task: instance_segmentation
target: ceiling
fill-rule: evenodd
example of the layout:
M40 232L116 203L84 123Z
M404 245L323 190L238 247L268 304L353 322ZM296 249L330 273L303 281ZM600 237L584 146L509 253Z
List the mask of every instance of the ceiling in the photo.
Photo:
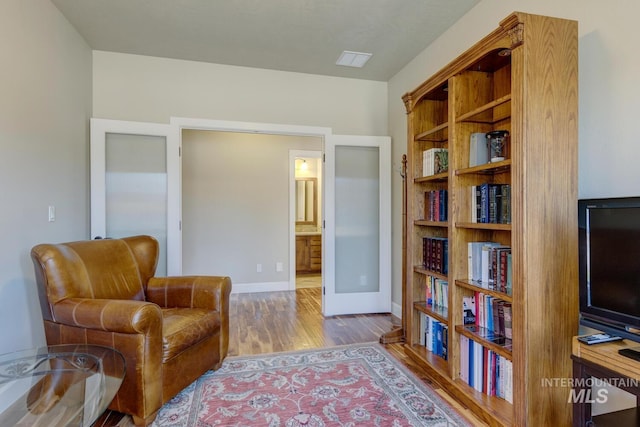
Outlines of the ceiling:
M315 74L383 81L387 81L471 8L481 0L51 0L94 50L109 51ZM372 57L362 69L335 65L336 61L343 50L372 53Z

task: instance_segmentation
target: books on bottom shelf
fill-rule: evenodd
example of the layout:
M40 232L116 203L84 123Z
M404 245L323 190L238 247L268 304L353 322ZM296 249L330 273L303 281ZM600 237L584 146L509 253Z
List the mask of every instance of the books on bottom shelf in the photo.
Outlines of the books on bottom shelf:
M441 322L426 314L421 312L420 315L420 345L425 346L427 350L447 361L448 353L448 326Z
M487 395L499 397L513 404L513 386L512 363L510 360L498 354L477 342L463 335L460 335L460 367L459 378L473 388L478 391Z
M468 242L468 280L473 283L483 288L502 292L511 296L512 289L511 247L496 242L482 241L480 242Z

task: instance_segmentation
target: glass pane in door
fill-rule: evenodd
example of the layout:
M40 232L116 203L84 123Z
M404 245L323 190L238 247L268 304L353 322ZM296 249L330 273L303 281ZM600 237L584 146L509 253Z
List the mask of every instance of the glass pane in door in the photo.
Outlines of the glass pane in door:
M107 133L105 145L106 157L106 237L114 238L145 234L154 236L160 243L160 254L156 271L157 276L166 276L167 268L167 179L166 138L162 136L154 136Z
M336 146L335 161L335 293L378 292L380 288L379 277L380 241L380 231L379 148L362 146Z

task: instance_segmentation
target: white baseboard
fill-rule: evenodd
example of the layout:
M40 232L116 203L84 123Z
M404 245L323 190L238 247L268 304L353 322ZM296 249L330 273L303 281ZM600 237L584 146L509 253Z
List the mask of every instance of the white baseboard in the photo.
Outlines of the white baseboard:
M402 308L401 304L398 304L392 301L392 314L397 317L401 319L402 319Z
M272 282L250 283L233 283L231 294L265 292L286 291L290 290L289 287L290 286L288 281L281 282Z

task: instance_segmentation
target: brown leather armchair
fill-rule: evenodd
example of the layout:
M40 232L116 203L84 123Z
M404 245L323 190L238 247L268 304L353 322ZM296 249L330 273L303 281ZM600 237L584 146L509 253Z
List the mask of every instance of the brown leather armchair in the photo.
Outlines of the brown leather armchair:
M230 278L226 277L200 276L154 277L159 251L158 241L149 235L123 238L36 245L31 252L35 270L46 337L48 345L83 343L113 347L124 355L126 362L126 373L122 386L109 407L113 410L132 415L135 425L149 425L162 405L208 370L218 368L227 354L228 347Z

